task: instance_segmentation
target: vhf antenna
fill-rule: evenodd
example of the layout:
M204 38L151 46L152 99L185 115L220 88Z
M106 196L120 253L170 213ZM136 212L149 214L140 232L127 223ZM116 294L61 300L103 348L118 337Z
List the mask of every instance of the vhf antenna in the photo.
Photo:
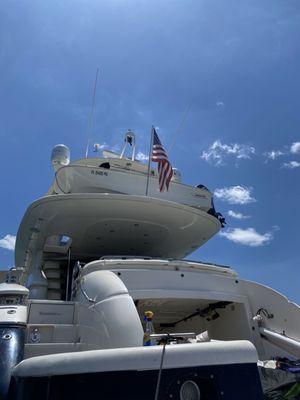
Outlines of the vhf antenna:
M87 129L87 142L85 154L85 158L87 158L88 157L90 140L91 138L93 125L95 104L96 93L97 83L98 81L99 67L97 67L96 76L94 86L92 102L92 105L88 120Z
M183 117L179 123L175 132L173 136L172 141L167 151L168 155L170 153L176 141L177 137L178 137L184 123L191 108L192 102L190 102L187 106L187 107L183 116Z

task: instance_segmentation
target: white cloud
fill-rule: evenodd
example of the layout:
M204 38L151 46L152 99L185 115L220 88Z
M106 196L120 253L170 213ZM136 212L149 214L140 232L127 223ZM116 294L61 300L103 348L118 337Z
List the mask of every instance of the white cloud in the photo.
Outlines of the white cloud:
M249 215L245 215L241 213L233 211L234 210L229 210L228 213L229 216L236 219L247 219L251 217Z
M300 154L300 142L295 142L289 147L287 146L286 145L284 150L274 150L268 151L262 154L268 159L274 160L277 158L281 156L285 156L291 153L292 154Z
M233 229L229 229L225 231L218 233L222 236L235 243L244 245L252 247L257 247L265 245L269 243L273 238L272 233L268 232L264 234L259 233L253 228L242 229L240 228L235 228Z
M290 150L290 151L293 155L294 154L300 153L300 142L295 142L291 145Z
M300 167L300 162L294 161L290 161L285 163L282 165L284 168L292 169Z
M137 114L141 117L144 117L145 115L145 113L141 110L137 110Z
M0 247L1 247L8 250L14 250L15 246L16 238L16 236L8 234L1 239L0 240Z
M273 227L272 225L272 231L274 232L280 230L280 227L278 225L274 225Z
M223 101L219 100L216 101L216 105L218 108L222 108L226 105L225 104Z
M251 193L253 189L250 187L245 187L241 186L236 186L222 188L219 188L214 191L214 195L221 200L226 201L230 204L246 204L257 201L256 200L256 199L251 196Z
M243 144L233 143L228 145L222 143L220 139L218 139L211 145L207 151L203 151L200 158L206 160L204 161L210 162L218 166L224 165L224 159L231 156L237 159L250 159L253 154L255 154L255 148L251 146Z
M279 150L274 150L267 152L263 153L264 156L269 159L274 160L280 156L283 156L285 153Z
M139 151L136 156L136 159L141 161L145 161L148 160L148 155L144 154L143 152Z

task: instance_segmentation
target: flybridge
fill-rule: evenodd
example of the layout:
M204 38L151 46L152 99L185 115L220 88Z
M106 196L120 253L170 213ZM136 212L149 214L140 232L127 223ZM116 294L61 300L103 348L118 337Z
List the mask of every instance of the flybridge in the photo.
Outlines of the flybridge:
M70 151L65 145L57 145L53 150L51 158L52 164L55 171L55 179L47 194L95 193L116 193L120 194L144 196L166 200L196 208L208 212L214 217L224 223L224 219L221 220L220 214L216 213L213 205L211 192L203 185L192 186L183 184L181 178L181 172L175 168L172 168L172 177L168 185L168 190L160 191L161 187L159 183L161 180L160 172L150 167L150 162L146 165L135 159L135 137L133 132L128 131L125 136L125 144L120 154L109 152L105 149L103 157L90 158L86 158L72 162L70 162ZM132 147L131 159L125 156L126 150L128 146Z

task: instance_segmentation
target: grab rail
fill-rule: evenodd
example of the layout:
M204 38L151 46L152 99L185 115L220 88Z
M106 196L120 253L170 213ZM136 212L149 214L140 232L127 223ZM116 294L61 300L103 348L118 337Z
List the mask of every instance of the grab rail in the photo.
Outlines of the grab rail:
M260 330L261 335L265 336L266 338L275 344L287 351L291 352L298 358L300 358L300 343L299 341L286 336L284 335L286 334L276 332L263 327L261 327Z

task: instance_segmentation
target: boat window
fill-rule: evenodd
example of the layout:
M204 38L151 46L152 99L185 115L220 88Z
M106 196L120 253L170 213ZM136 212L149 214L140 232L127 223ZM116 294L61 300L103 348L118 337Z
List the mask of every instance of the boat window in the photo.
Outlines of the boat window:
M206 185L200 184L195 186L198 188L203 189L209 191L209 189L205 186Z
M17 294L6 294L0 296L0 305L25 305L27 301L27 295Z
M110 163L109 162L105 162L101 164L100 163L99 167L107 169L110 169Z

